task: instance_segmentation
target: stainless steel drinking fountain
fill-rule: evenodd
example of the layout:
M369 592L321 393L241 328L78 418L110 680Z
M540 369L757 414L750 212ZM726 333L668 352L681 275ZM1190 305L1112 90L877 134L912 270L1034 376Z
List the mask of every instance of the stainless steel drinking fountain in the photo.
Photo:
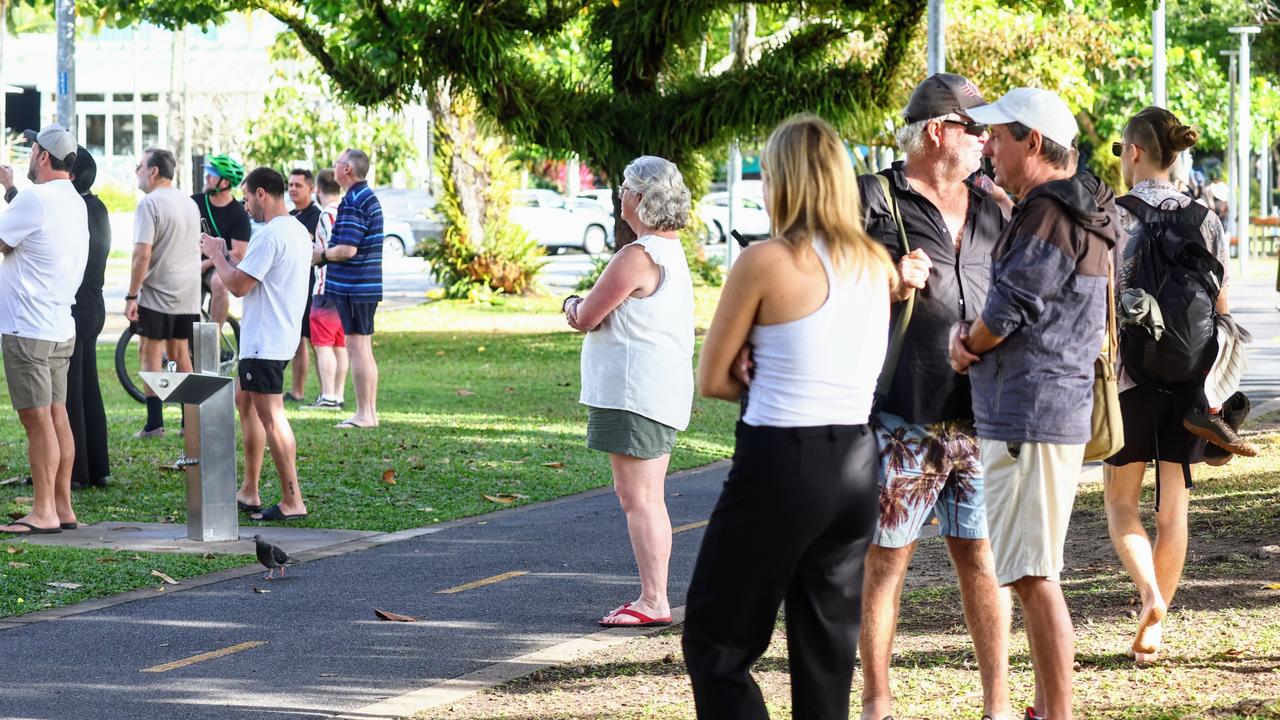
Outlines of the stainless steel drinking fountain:
M185 470L188 539L195 541L225 541L238 539L236 424L233 378L219 375L220 345L217 325L213 323L195 323L193 327L193 372L141 372L142 378L162 402L184 403L185 437L184 457L174 463Z

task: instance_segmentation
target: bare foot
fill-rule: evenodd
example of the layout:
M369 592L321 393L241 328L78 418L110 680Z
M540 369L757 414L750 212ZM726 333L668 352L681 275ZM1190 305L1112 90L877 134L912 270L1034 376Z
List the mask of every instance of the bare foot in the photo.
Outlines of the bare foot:
M1139 617L1139 624L1138 631L1132 645L1132 649L1135 654L1154 654L1159 651L1162 639L1162 628L1161 623L1167 612L1167 608L1162 600L1156 600L1149 605L1145 605Z

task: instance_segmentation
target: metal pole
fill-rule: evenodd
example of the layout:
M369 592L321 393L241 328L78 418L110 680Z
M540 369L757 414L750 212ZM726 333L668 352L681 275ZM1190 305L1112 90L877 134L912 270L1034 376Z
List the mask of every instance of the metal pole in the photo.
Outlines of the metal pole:
M1165 0L1158 0L1152 14L1152 38L1153 48L1152 85L1153 105L1160 107L1167 107L1166 80L1166 65Z
M1237 190L1238 198L1236 225L1239 246L1238 255L1241 277L1247 277L1246 272L1249 259L1250 197L1251 118L1250 67L1250 36L1261 31L1258 27L1246 26L1229 28L1230 32L1239 34L1240 40L1238 69L1239 81L1236 149L1239 178Z
M946 24L945 0L928 0L927 39L927 75L938 73L945 72L946 48L945 28Z
M1236 99L1237 51L1221 51L1221 54L1229 56L1228 86L1229 90L1228 117L1228 145L1226 163L1227 178L1229 190L1228 207L1234 207L1237 195L1236 186L1238 175L1236 164L1235 142L1236 138ZM1225 224L1224 231L1231 236L1235 236L1235 215L1229 211Z
M0 163L9 163L7 119L7 85L4 74L4 56L8 32L7 21L9 0L0 0Z
M57 60L57 122L76 136L75 89L75 0L57 0L56 8Z
M727 226L723 229L725 237L725 267L732 268L738 254L737 244L732 234L735 224L735 212L738 201L738 186L741 181L741 156L738 140L730 142L726 183L728 207ZM734 18L730 39L730 53L734 56L733 64L735 68L742 67L746 62L748 26L747 9L743 8Z

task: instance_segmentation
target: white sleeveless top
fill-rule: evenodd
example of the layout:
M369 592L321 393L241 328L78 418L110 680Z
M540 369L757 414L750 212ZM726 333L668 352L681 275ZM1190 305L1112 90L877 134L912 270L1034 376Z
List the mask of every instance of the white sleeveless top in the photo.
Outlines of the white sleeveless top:
M743 423L754 426L793 427L866 424L888 343L889 293L887 276L871 280L865 270L839 277L834 272L825 242L815 237L813 244L827 275L828 295L822 307L805 317L785 323L753 326L750 336L755 368Z
M593 407L626 410L682 431L688 426L693 396L692 362L694 343L693 295L692 282L680 240L649 235L634 242L643 248L660 268L661 279L655 293L643 298L628 297L606 317L596 329L586 334L581 355L581 386L580 403Z

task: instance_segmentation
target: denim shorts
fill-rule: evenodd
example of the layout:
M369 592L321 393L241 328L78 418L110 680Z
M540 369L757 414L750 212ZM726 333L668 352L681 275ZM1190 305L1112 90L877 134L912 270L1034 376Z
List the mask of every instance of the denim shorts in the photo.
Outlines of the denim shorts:
M881 547L896 548L906 547L917 540L931 513L937 516L942 536L966 539L982 539L988 536L981 451L971 421L949 421L925 425L907 424L902 418L886 413L878 413L873 420L882 469L880 485L880 518L871 542Z

